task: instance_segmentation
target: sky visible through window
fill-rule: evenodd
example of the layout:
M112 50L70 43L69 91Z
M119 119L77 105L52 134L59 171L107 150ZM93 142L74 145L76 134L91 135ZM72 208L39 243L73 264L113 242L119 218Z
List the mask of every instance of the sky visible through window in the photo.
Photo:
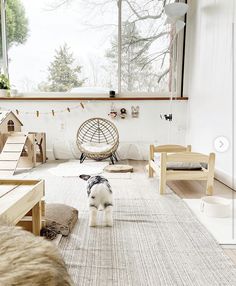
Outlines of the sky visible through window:
M79 0L68 0L68 4L60 5L63 1L57 0L18 0L24 7L26 17L28 21L28 33L24 43L15 43L9 46L8 56L9 60L9 71L11 84L21 92L48 91L55 91L76 92L81 90L86 91L107 91L112 89L117 90L118 82L117 72L118 62L118 6L116 0ZM169 87L169 78L168 74L170 65L169 52L170 37L164 24L165 18L162 14L163 6L162 1L152 1L144 0L134 1L130 0L122 2L122 19L121 84L123 92L167 92ZM153 14L160 17L153 18Z

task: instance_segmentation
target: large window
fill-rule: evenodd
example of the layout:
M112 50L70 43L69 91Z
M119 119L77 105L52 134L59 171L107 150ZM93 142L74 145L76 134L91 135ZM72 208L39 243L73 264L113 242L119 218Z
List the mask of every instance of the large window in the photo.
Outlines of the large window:
M121 84L123 92L140 92L157 92L162 93L168 91L169 73L170 59L169 54L170 38L170 34L168 30L168 26L164 25L165 21L165 16L163 12L163 6L165 1L156 1L140 0L138 1L132 0L123 1L122 10L122 48L121 69L122 73L121 80Z
M164 5L174 1L162 0L156 1L140 0L10 0L5 0L6 12L6 24L8 65L8 70L11 86L21 92L61 92L68 94L72 93L85 94L104 94L113 89L121 95L133 93L138 94L152 94L158 96L169 95L171 83L171 72L173 44L170 25L165 25ZM178 57L181 58L181 45L178 44ZM4 60L2 56L1 67L3 67ZM179 76L178 81L182 81Z

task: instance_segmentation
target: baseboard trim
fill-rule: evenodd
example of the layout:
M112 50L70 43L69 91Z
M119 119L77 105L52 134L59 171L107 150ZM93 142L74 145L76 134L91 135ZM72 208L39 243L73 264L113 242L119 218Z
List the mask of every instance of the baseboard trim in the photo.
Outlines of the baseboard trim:
M216 169L215 172L215 178L229 187L233 189L233 184L232 175L224 172L225 171L219 170L221 169ZM234 189L236 192L235 186L236 188L236 178L234 178Z

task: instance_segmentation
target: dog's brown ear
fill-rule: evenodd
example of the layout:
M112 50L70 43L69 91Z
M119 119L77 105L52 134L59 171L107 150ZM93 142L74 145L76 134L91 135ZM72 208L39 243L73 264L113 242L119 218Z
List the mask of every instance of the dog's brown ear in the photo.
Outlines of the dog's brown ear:
M86 181L92 176L88 175L85 175L83 174L78 177Z

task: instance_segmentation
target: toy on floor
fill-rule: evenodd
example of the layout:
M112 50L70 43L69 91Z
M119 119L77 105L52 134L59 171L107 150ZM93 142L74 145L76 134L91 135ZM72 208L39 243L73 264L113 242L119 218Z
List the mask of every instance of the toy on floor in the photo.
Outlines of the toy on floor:
M87 181L87 191L89 199L90 216L89 223L90 227L95 227L97 224L97 212L100 206L105 212L105 222L106 226L112 226L113 224L112 209L113 205L112 200L112 192L111 187L107 179L101 176L92 176L92 177L88 175L80 175L79 177L84 180Z
M46 137L45 133L29 132L21 132L22 123L14 113L10 111L0 111L0 173L1 176L10 176L14 174L16 168L32 168L38 165L46 162Z

